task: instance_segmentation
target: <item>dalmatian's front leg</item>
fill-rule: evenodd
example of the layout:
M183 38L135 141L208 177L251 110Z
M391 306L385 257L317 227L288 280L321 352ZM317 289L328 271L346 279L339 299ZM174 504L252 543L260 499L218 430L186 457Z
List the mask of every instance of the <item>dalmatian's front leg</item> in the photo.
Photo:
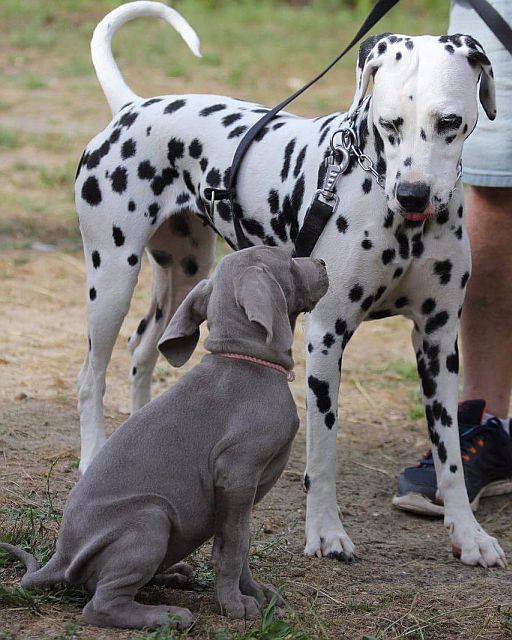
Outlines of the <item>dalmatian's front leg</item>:
M432 315L413 330L413 340L424 399L426 417L429 435L431 440L439 494L445 505L444 523L450 535L453 553L465 564L487 567L496 566L506 567L505 555L496 539L488 535L478 523L471 509L465 484L457 423L458 369L457 323L453 322L451 327L446 324L441 326L448 313L442 311Z
M304 483L307 494L306 537L305 555L321 557L325 556L350 562L354 559L355 548L341 521L336 498L336 460L337 412L342 350L351 335L344 320L340 318L329 320L330 315L322 304L322 311L315 309L305 320L305 335L307 350L307 463Z

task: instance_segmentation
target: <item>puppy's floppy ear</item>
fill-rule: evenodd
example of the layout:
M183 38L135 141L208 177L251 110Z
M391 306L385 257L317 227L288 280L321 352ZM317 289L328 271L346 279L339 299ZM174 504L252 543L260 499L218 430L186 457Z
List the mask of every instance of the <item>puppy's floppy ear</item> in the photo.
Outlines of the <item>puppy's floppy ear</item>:
M200 335L199 326L206 318L208 304L212 289L211 280L206 279L199 282L189 293L180 305L171 320L158 344L158 349L172 365L178 367L183 365L191 356L197 344Z
M477 40L470 36L466 36L466 44L469 50L466 54L469 64L473 67L480 69L480 76L479 99L486 114L490 120L494 120L496 116L496 104L494 75L491 63L483 48Z
M365 95L369 82L370 78L383 63L383 55L379 54L378 43L392 33L387 32L378 35L374 35L367 38L360 44L356 70L356 88L353 102L349 110L350 115L358 108Z
M266 332L266 344L274 343L277 349L281 348L290 349L293 337L288 312L288 305L282 289L271 273L264 266L249 266L235 279L235 298L237 303L244 311L249 320L261 326Z

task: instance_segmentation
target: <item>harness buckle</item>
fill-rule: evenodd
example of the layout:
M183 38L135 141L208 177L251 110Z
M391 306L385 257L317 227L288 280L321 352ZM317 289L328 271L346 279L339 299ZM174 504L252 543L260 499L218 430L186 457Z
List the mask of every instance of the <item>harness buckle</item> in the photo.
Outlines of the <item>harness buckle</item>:
M317 189L313 198L330 207L333 214L336 209L339 203L339 197L336 193L322 189Z

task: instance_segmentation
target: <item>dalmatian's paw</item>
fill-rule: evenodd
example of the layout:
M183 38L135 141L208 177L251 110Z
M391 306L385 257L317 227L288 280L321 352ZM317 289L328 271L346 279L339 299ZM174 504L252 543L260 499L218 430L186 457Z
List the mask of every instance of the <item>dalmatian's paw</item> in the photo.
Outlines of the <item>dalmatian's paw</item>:
M452 545L452 552L454 556L459 559L465 564L472 566L480 565L485 568L497 566L504 568L508 565L505 554L497 540L493 537L489 535L483 530L475 519L472 519L475 521L462 524L449 523L444 525L449 529Z
M307 556L327 557L349 563L355 559L355 547L343 526L336 510L334 514L325 513L321 518L318 513L313 517L307 517L306 522L306 545L303 553Z

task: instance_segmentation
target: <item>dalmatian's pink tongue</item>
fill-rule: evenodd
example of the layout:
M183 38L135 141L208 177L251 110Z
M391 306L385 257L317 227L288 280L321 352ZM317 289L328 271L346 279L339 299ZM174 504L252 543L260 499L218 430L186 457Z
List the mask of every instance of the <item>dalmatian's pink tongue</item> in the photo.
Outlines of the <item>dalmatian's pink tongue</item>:
M420 221L424 220L426 216L425 214L417 213L411 213L407 214L403 214L403 216L406 220L413 221Z

